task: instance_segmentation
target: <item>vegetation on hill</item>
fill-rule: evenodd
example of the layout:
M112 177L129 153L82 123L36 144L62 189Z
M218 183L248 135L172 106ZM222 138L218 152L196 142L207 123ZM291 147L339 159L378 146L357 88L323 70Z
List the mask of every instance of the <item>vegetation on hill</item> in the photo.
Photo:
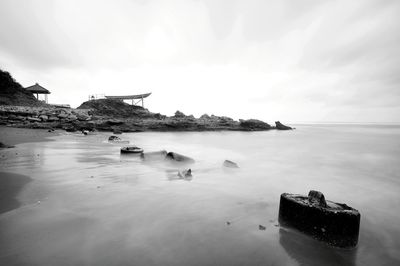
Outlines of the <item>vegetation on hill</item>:
M46 104L40 101L39 101L34 97L32 93L26 90L17 82L14 79L9 73L0 69L0 105L6 105L29 106L42 106Z
M77 109L91 109L93 114L93 115L114 117L131 118L153 118L160 119L166 117L159 114L152 113L146 109L142 107L138 106L130 105L120 100L110 99L99 99L87 101L81 104Z

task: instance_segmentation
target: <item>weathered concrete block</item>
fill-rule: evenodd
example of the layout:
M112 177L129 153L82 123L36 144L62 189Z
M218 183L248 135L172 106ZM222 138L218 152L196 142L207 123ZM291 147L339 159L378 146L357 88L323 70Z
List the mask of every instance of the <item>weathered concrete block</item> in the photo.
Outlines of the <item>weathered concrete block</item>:
M279 221L281 225L293 227L300 231L309 235L318 240L323 241L333 246L344 248L351 248L356 246L358 242L360 223L360 213L356 210L344 204L326 201L326 207L321 206L320 200L316 203L314 195L321 199L321 194L312 192L311 195L311 203L308 196L285 193L281 194L279 212Z

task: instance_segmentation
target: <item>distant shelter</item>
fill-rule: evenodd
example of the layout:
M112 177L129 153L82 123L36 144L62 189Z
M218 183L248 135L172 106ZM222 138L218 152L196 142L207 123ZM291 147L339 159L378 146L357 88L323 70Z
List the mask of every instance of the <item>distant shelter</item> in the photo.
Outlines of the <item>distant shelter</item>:
M25 88L25 90L32 92L35 96L36 93L36 96L37 100L40 100L45 102L48 103L48 96L46 95L50 94L50 91L43 87L37 83L35 85L31 86ZM40 97L39 95L44 95L44 97Z

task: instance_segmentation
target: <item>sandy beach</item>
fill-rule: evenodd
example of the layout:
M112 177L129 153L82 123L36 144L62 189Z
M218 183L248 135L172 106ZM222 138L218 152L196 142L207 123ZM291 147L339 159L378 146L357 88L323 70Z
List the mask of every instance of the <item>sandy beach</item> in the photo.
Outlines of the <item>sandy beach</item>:
M9 211L19 207L20 203L17 199L17 195L27 183L31 181L31 178L25 175L3 172L1 168L0 175L0 213ZM36 142L51 141L48 137L53 137L58 133L52 132L47 132L47 130L24 129L0 126L0 142L12 146L29 142ZM13 153L14 148L9 149L5 148L4 152L0 151L0 160L5 160L6 156L14 155L12 156L18 156L18 152Z

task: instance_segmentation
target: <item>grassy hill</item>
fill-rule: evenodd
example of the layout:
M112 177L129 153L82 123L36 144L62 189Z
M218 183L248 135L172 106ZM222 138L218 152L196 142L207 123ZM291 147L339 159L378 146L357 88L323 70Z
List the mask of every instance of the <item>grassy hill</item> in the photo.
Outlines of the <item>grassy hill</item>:
M32 93L26 90L17 82L15 80L9 73L0 69L0 105L6 105L29 106L43 106L47 104L37 100Z

